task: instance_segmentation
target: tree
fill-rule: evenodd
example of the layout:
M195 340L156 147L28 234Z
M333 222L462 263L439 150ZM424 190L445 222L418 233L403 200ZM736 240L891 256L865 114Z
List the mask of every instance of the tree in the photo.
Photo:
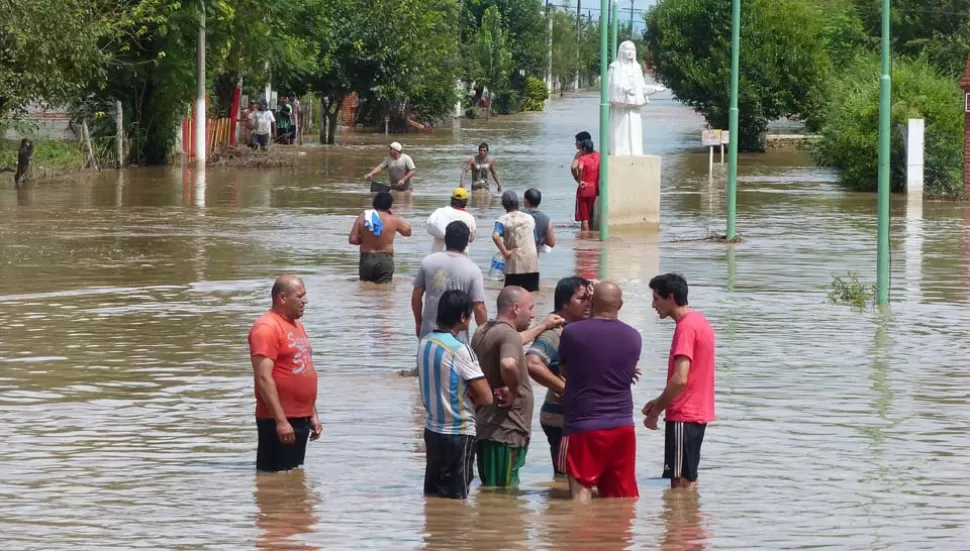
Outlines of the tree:
M762 136L769 122L783 117L806 118L805 107L819 104L818 98L830 72L830 64L821 35L821 18L817 7L799 0L747 0L742 13L742 29L738 144L743 151L764 150ZM647 14L646 42L653 57L656 76L680 99L705 116L708 123L715 128L728 128L730 81L730 18L731 0L660 0Z
M547 65L547 24L544 13L545 6L543 0L463 0L463 16L461 22L461 36L469 42L468 38L474 36L481 25L488 8L495 8L501 16L503 27L507 33L508 46L511 56L510 72L524 71L526 75L543 76ZM463 52L473 56L470 52Z
M472 51L475 70L474 75L475 79L483 89L488 89L491 96L506 89L512 64L512 57L508 47L508 34L502 27L502 19L498 9L493 6L488 8L483 15L481 26L476 34Z

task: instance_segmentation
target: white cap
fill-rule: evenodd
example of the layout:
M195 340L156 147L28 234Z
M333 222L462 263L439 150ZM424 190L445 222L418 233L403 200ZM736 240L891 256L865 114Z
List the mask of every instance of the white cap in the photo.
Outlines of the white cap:
M399 152L401 152L403 148L401 144L398 142L392 142L389 146L390 148L395 150Z

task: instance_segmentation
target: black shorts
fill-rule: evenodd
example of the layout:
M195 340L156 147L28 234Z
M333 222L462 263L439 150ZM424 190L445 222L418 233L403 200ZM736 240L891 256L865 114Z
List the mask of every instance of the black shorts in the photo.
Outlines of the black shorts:
M359 277L361 281L377 283L391 283L395 268L393 253L380 253L368 252L366 253L360 253L359 268Z
M252 138L253 142L253 146L257 148L262 147L260 148L266 149L268 145L269 141L269 134L253 134Z
M466 499L474 476L475 437L466 435L449 435L437 433L426 429L423 434L426 450L426 467L424 483L424 495L455 499Z
M504 286L519 286L530 292L537 292L539 288L540 273L536 272L537 273L517 274L505 274L505 281Z
M541 425L542 428L547 438L550 448L551 457L555 475L560 476L565 476L565 460L561 451L561 446L563 434L563 427L556 427L548 425Z
M665 453L663 478L671 479L682 478L692 482L697 480L701 448L707 424L684 422L673 422L667 421L665 429Z
M269 472L288 471L304 464L307 443L310 433L310 417L288 419L294 431L295 439L294 444L286 445L281 443L276 431L276 421L272 419L257 419L258 443L256 467L258 471Z

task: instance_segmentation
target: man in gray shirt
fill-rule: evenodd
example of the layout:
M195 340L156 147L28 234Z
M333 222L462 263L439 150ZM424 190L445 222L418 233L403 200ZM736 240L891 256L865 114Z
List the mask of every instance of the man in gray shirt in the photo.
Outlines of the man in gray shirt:
M363 178L368 181L384 169L388 170L390 189L393 191L409 191L411 188L410 181L416 171L415 164L409 155L402 153L403 148L401 144L397 142L392 142L389 146L389 156L384 159L381 164L376 167Z
M439 298L448 290L462 290L470 296L474 304L474 312L477 326L484 325L488 318L485 304L484 279L481 269L463 253L468 244L470 232L469 228L461 221L453 221L446 227L445 238L445 251L433 253L423 259L414 282L411 304L415 323L415 334L420 339L435 329ZM467 330L457 337L467 344L470 340Z
M542 247L545 246L550 249L556 246L556 239L552 225L549 216L542 212L538 208L542 199L541 191L533 188L526 191L524 195L525 203L525 211L534 217L535 223L535 228L536 244L539 252L543 252Z

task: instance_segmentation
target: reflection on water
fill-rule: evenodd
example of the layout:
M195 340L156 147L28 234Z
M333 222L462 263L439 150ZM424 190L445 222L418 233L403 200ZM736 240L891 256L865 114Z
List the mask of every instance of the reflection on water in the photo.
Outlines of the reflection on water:
M0 189L0 527L4 549L479 549L964 549L970 538L970 454L967 344L970 340L970 206L927 202L916 209L902 198L892 204L892 313L858 312L824 302L832 275L853 271L874 281L876 221L875 196L843 192L830 173L812 168L805 154L744 155L739 165L738 220L745 242L731 247L702 240L713 230L723 231L724 177L707 182L707 155L698 142L703 120L666 98L653 100L645 113L645 151L665 156L661 232L615 231L607 244L578 233L572 218L575 187L568 170L575 134L597 118L598 100L593 95L552 102L547 113L462 122L455 130L399 137L418 166L414 192L394 206L415 228L414 237L398 239L395 283L381 287L356 282L358 254L346 241L351 222L372 200L361 178L386 152L383 136L348 136L349 147L312 147L299 166L273 170L195 169L191 166L132 169L22 190ZM638 407L663 387L673 323L656 319L647 282L660 271L687 274L691 303L706 314L718 332L718 420L706 433L698 495L672 493L660 476L664 434L638 429L639 500L575 507L564 499L563 483L553 480L538 420L519 492L507 495L475 490L466 505L423 498L422 404L413 380L396 374L415 365L410 278L431 245L423 223L434 209L447 204L462 164L480 141L488 141L508 189L540 188L561 245L541 257L542 286L536 311L550 311L555 280L573 274L614 279L625 289L622 317L643 332L642 379L633 389ZM310 296L304 321L317 353L323 438L310 444L303 472L256 477L251 370L245 353L248 325L268 307L271 279L284 271L302 274ZM496 192L471 201L481 232L470 257L486 270L494 251L487 232L502 210ZM487 282L488 307L492 312L500 284Z

